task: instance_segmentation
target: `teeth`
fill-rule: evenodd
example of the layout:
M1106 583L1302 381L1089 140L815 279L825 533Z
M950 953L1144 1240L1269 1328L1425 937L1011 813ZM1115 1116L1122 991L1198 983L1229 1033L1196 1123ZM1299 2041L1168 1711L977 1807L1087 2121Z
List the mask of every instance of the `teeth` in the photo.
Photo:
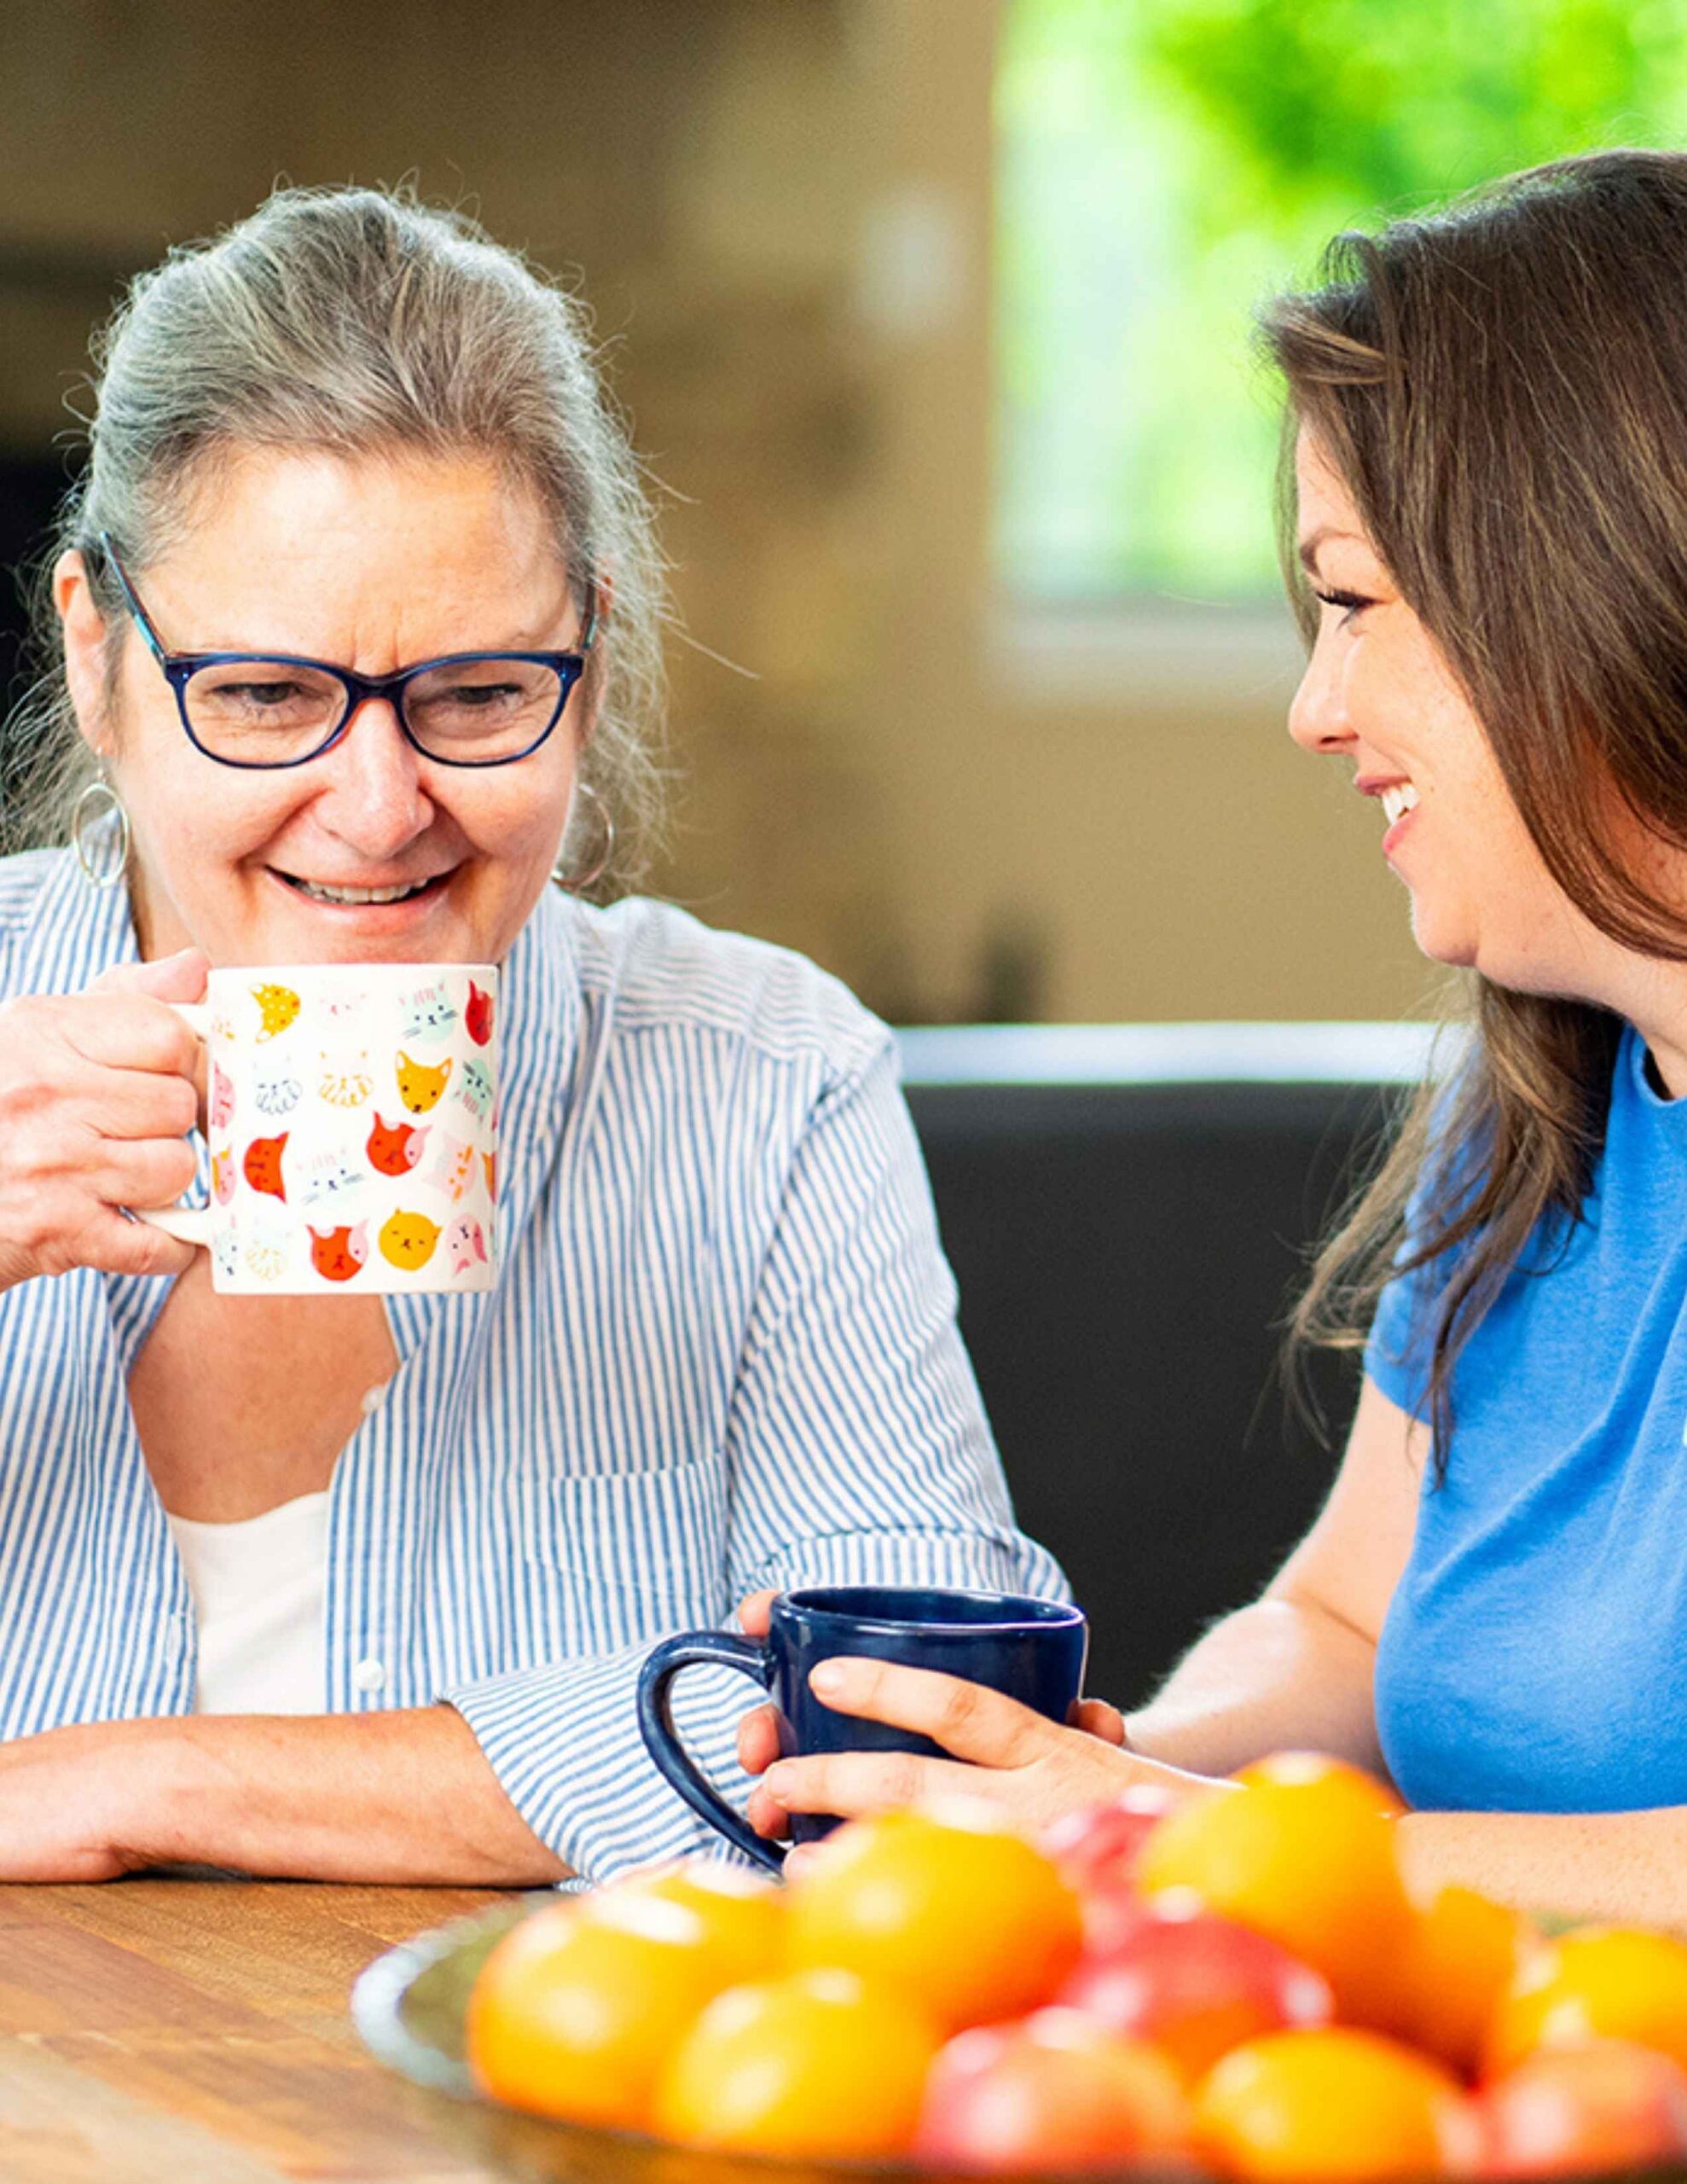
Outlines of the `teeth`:
M1406 812L1417 807L1419 799L1417 791L1409 782L1384 791L1381 799L1383 809L1388 824L1392 826Z
M291 884L310 898L340 904L356 905L384 904L403 899L418 892L427 882L421 882L390 888L369 889L332 886L293 877Z

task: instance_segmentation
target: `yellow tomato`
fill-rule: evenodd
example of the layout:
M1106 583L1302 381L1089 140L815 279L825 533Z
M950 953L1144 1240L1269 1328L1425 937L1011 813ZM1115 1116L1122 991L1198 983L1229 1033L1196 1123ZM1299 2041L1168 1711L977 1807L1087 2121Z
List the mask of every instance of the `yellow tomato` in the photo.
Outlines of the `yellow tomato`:
M587 1911L580 1902L562 1901L536 1914L503 1938L488 1958L472 1993L467 2019L467 2060L484 2090L510 2105L587 2124L646 2129L654 2082L672 2048L720 1985L702 1923L681 1903L629 1900Z
M1488 2067L1502 2071L1536 2048L1579 2045L1597 2037L1623 2039L1657 2050L1687 2068L1687 1943L1644 1930L1589 1926L1528 1951L1495 2013L1487 2044Z
M940 2046L937 2029L897 1991L870 1984L844 1970L807 1971L727 1991L708 2007L675 2051L659 2083L654 2110L655 2129L664 2136L699 2146L777 2157L838 2159L884 2158L902 2152L913 2139L930 2065Z
M1272 2034L1234 2048L1215 2066L1197 2094L1194 2136L1197 2152L1229 2176L1266 2180L1301 2180L1301 2184L1369 2184L1369 2180L1431 2175L1467 2163L1474 2144L1474 2124L1458 2082L1446 2071L1408 2048L1367 2031L1338 2027Z
M1469 1889L1449 1885L1418 1913L1407 1937L1400 1964L1400 2007L1392 2030L1462 2073L1475 2071L1481 2062L1493 2013L1538 1932L1526 1919Z
M1334 1990L1342 2018L1389 2030L1400 2013L1402 1955L1416 1916L1398 1864L1393 1825L1399 1807L1383 1786L1354 1767L1315 1755L1290 1753L1241 1770L1237 1784L1203 1794L1160 1821L1144 1844L1136 1874L1144 1895L1187 1889L1211 1910L1267 1935L1324 1975Z
M664 1867L633 1874L583 1899L594 1915L620 1898L652 1897L681 1905L699 1920L721 1988L774 1976L785 1969L786 1908L784 1893L776 1884L719 1859L699 1856Z
M981 1805L934 1813L901 1810L854 1822L834 1835L789 1890L789 1961L799 1967L841 1966L900 1990L948 2030L1018 2014L1048 1999L1077 1960L1083 1937L1081 1904L1052 1862Z

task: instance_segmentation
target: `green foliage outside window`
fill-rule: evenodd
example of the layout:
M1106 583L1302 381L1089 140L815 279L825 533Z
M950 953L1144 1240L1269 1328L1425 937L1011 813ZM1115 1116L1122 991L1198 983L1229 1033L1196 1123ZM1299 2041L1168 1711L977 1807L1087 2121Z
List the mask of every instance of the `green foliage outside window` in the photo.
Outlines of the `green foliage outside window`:
M1687 9L1678 0L1006 0L997 93L998 573L1016 594L1058 601L1116 601L1131 595L1214 600L1258 595L1275 584L1268 503L1276 433L1272 391L1249 358L1249 315L1264 293L1314 276L1319 251L1334 233L1436 204L1486 178L1575 151L1623 143L1687 144Z

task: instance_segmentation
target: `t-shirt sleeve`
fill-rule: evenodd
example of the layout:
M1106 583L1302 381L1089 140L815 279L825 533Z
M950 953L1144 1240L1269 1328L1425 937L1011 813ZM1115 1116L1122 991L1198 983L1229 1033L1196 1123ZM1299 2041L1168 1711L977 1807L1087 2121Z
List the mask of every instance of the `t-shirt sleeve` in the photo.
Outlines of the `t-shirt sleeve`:
M1382 1292L1366 1341L1364 1356L1365 1374L1387 1398L1409 1415L1417 1419L1426 1415L1434 1329L1432 1298L1429 1278L1435 1269L1426 1266L1394 1276ZM1398 1257L1410 1254L1409 1240Z

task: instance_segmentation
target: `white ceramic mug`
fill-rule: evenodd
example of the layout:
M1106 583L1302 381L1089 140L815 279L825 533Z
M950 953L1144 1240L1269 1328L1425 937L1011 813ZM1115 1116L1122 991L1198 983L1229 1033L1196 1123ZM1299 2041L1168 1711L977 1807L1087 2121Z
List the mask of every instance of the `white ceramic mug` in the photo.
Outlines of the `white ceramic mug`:
M206 1124L212 1184L208 1205L135 1211L142 1219L212 1252L216 1291L241 1294L474 1291L492 1287L496 1275L497 971L485 965L361 963L213 969L204 1004L174 1005L208 1048Z

